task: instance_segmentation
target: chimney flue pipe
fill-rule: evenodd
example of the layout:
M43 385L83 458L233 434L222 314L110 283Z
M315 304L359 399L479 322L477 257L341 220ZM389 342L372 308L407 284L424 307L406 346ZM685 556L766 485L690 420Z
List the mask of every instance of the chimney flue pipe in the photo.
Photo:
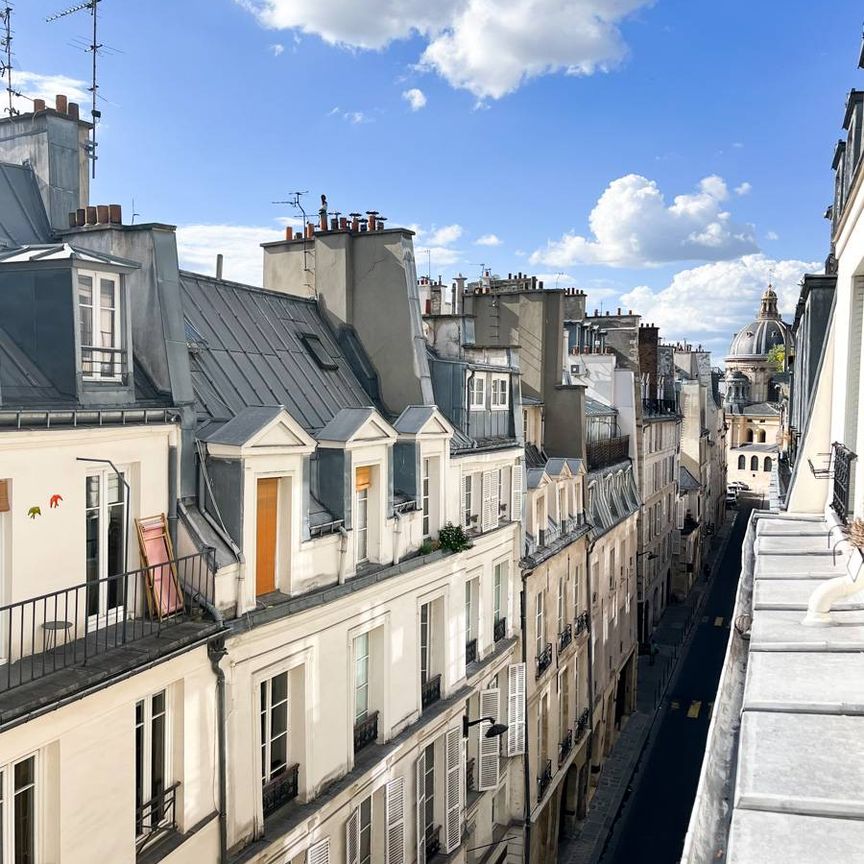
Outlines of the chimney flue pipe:
M222 278L224 257L222 253L218 253L216 257L216 279L221 280Z

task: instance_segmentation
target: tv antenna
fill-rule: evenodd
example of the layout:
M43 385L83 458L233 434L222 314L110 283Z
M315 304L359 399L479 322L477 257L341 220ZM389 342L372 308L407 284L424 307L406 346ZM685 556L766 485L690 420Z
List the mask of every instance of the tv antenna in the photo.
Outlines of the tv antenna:
M308 190L289 193L289 199L270 202L275 205L283 205L287 204L300 212L303 220L302 229L304 260L304 274L310 274L313 270L309 267L308 258L311 251L306 235L306 231L308 220L307 214L302 204L302 196L308 194ZM305 285L310 294L315 293L308 276L307 275Z
M91 139L88 149L88 155L92 164L92 178L96 177L97 143L97 123L101 116L101 112L97 107L98 86L97 77L97 58L101 46L97 38L97 20L98 5L102 0L87 0L46 18L46 22L51 22L84 10L89 10L92 20L92 41L86 49L92 56L91 85L88 89L91 94L91 116L92 120Z
M7 3L4 7L0 8L0 46L4 55L4 59L0 60L0 77L5 77L7 84L6 89L8 97L8 107L4 110L11 117L21 113L13 107L13 96L17 95L12 86L13 57L12 52L12 46L13 36L11 26L11 20L13 7Z

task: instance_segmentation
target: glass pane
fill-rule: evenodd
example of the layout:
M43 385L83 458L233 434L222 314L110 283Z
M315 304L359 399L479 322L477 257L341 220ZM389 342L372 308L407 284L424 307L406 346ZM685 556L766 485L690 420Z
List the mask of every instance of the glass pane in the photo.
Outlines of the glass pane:
M85 515L85 561L86 579L88 583L86 602L88 615L96 615L99 610L99 590L98 581L100 574L100 518L98 506L99 499L98 478L88 476L86 488L88 505ZM96 501L91 510L89 501Z
M152 697L152 712L154 716L165 712L165 692L161 691Z
M165 787L165 743L165 716L161 715L153 718L151 726L151 796L154 797L163 791Z
M100 281L100 305L103 310L111 310L115 308L116 287L113 280L102 278Z
M270 755L270 774L271 778L279 775L283 773L287 765L287 733L272 741Z
M144 745L143 708L143 703L139 703L136 707L135 760L135 766L136 784L135 788L136 820L136 835L141 833L142 825L141 808L146 799L144 789Z
M107 576L114 576L125 572L125 506L116 504L109 507L108 522ZM109 591L113 596L109 598L109 609L119 605L120 596L120 580L116 580L109 585Z
M286 672L276 676L272 680L272 693L271 700L272 704L286 701L288 696L288 676Z
M271 738L274 738L286 732L287 730L287 701L274 705L271 711Z
M35 787L35 759L31 757L15 765L14 772L14 864L35 864Z

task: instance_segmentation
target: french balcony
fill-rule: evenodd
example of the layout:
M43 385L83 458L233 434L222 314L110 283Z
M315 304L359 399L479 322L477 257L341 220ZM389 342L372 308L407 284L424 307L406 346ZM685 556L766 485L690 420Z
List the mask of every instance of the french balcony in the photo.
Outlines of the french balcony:
M580 715L576 727L576 742L582 739L588 728L590 720L590 713L587 707Z
M427 829L425 839L426 855L427 861L439 853L441 849L440 834L440 826L433 826Z
M551 666L553 657L552 647L552 643L547 643L545 647L536 659L536 678L539 679L547 669Z
M441 675L439 674L427 679L421 686L421 701L422 709L424 710L433 704L439 701L441 697Z
M586 611L579 614L576 618L574 627L576 636L579 636L582 632L587 632L589 620L588 612Z
M567 624L564 628L558 635L558 653L561 653L571 644L573 636L573 630L572 625Z
M568 729L559 746L559 767L563 764L572 749L574 741L573 729Z
M95 382L126 386L128 382L127 352L123 349L117 348L108 348L83 345L81 349L81 371L83 379L88 383Z
M211 551L187 556L106 578L90 580L78 585L0 607L0 694L65 669L87 666L95 658L155 637L170 636L172 629L202 618L203 610L214 608L214 563Z
M495 620L493 630L493 638L496 643L502 640L506 637L506 617L502 617Z
M538 779L538 794L537 798L538 802L541 801L551 782L553 774L551 759L546 759L544 765L543 769Z
M160 840L176 831L176 793L181 784L177 782L158 793L148 801L136 806L136 853L140 855L144 850L148 849Z
M676 416L679 412L678 406L676 400L660 399L652 399L642 398L642 410L643 416L649 417L668 416L672 417Z
M466 665L477 661L477 638L466 641L465 655Z
M596 470L626 460L629 456L629 435L620 436L593 441L589 441L586 446L586 453L589 471Z
M265 784L262 791L263 813L265 818L290 801L296 798L298 794L299 764L294 764L285 768L282 774Z
M354 753L357 753L369 744L374 743L378 738L378 722L379 712L375 711L369 713L365 718L355 723L353 735L354 745Z
M835 442L832 446L833 455L832 466L833 479L832 496L832 507L843 524L847 524L850 510L850 493L852 474L852 463L858 456L843 444Z

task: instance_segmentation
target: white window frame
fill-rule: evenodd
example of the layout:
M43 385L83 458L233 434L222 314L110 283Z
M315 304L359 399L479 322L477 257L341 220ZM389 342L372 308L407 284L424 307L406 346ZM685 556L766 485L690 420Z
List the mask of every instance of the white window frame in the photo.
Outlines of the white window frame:
M422 509L422 535L424 539L429 537L431 533L431 508L430 485L430 459L427 457L422 459L421 497Z
M142 762L143 768L141 805L151 802L157 795L166 791L172 784L172 761L171 756L173 747L171 723L172 714L171 707L171 688L164 688L137 701L135 706L136 754L137 758L137 731L139 727L137 716L138 706L142 706L142 723L143 753ZM164 700L161 715L163 721L163 788L159 790L154 789L152 775L153 723L160 715L154 712L153 702L160 694ZM162 818L154 824L142 824L142 828L151 830L169 822L168 813L163 813ZM148 835L146 830L139 831L136 806L135 831L136 842L142 840ZM136 793L138 783L136 775Z
M433 677L432 668L434 617L434 599L421 603L420 609L420 638L419 642L420 666L420 674L421 686ZM427 609L425 624L423 618L423 609ZM425 650L423 644L424 628L425 626ZM424 649L425 651L425 670L424 667Z
M509 376L493 375L491 379L491 393L490 404L491 410L495 411L506 410L509 406Z
M535 643L536 657L539 658L546 646L545 631L545 597L543 591L537 593L535 601Z
M493 624L502 619L507 617L507 595L508 561L498 561L493 566Z
M98 511L99 532L98 537L98 572L95 579L98 593L97 612L91 615L89 611L89 585L85 591L85 610L92 621L102 625L110 625L125 618L125 597L113 606L109 605L109 594L111 590L122 591L125 580L118 579L110 583L106 581L109 576L119 576L128 571L129 564L128 560L122 561L122 568L118 574L108 574L108 542L111 507L123 506L121 525L124 535L121 539L124 553L128 556L129 540L127 528L131 520L129 495L124 481L129 482L130 470L125 466L119 466L119 476L117 480L122 498L122 502L108 503L108 487L109 479L117 476L112 468L88 470L84 478L85 492L85 542L87 513L91 511ZM95 507L87 507L87 487L91 478L97 480L99 501ZM86 568L86 545L85 547L85 570Z
M370 631L366 631L354 637L353 644L354 666L354 725L358 724L367 718L369 714L369 694L370 650ZM362 711L359 710L361 690L364 695L365 701L365 706ZM360 681L362 667L364 680Z
M473 474L467 472L463 478L463 486L462 493L464 497L464 513L465 511L464 526L467 528L472 526L472 516L475 515L472 508L473 502Z
M291 730L290 708L291 704L290 681L290 670L282 669L257 681L256 688L258 718L256 724L258 731L258 760L264 753L264 765L256 764L259 770L260 790L258 796L262 803L263 809L263 789L273 780L285 773L290 768L288 743ZM279 736L285 738L286 743L285 754L285 764L282 772L273 774L272 767L271 750L273 742L272 729L272 718L273 708L283 703L274 704L272 698L273 682L279 676L285 676L285 692L286 720L284 734ZM261 737L261 717L265 713L265 732L266 740ZM261 688L265 688L266 696L264 709L261 708Z
M83 378L88 381L103 381L116 382L122 379L124 368L122 351L124 342L125 318L124 309L123 280L120 274L109 272L75 269L75 282L79 321L78 333L80 346L80 366ZM115 305L103 308L101 294L103 281L112 283L114 287L113 296ZM80 282L82 278L91 280L91 304L85 304L81 301ZM104 311L113 312L113 334L108 334L101 330L101 318ZM86 314L90 319L91 344L85 344L83 338L83 326ZM97 363L93 358L93 352L97 354L108 349L111 360ZM91 370L85 371L85 356L89 350ZM112 337L106 341L105 335Z
M483 373L474 373L469 380L468 387L468 396L469 410L473 411L486 410L486 375Z
M3 766L0 770L0 827L2 831L2 847L0 851L3 861L16 862L15 854L15 805L17 796L22 791L33 789L33 827L32 844L34 861L41 861L41 831L43 814L40 798L40 789L42 785L40 752L36 751L27 754ZM15 787L15 767L33 759L32 775L33 781L18 791Z
M369 487L355 491L355 510L354 529L356 537L356 563L360 564L368 562L369 558L369 542L368 538L369 520L369 508L370 504ZM363 525L360 522L360 509L361 495L365 509Z

